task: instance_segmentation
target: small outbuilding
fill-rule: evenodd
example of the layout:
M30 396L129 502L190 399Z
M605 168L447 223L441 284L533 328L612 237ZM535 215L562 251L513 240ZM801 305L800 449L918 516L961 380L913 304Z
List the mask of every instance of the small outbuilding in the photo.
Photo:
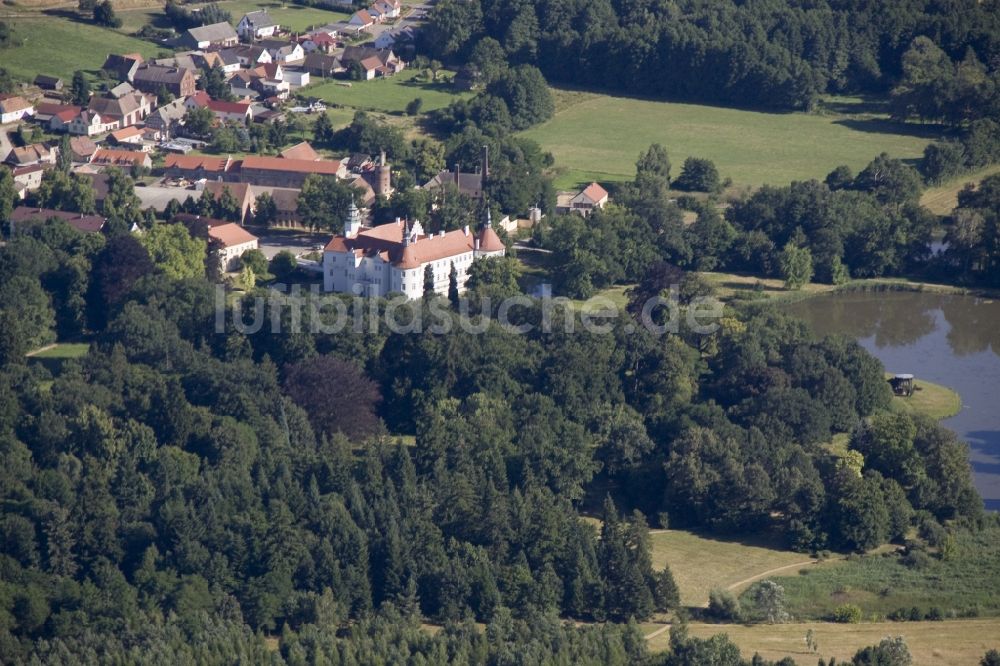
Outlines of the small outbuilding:
M888 381L895 395L905 397L911 396L915 390L914 375L906 373L897 374L892 377Z

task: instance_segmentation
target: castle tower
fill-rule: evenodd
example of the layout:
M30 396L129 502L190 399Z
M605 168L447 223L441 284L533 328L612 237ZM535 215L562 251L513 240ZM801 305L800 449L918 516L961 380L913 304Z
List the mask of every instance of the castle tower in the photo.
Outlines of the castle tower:
M387 163L385 151L383 150L380 155L380 160L378 168L378 174L376 191L376 195L388 197L391 192L391 169Z
M352 198L347 217L344 224L344 236L350 238L357 236L361 227L361 219L360 212Z

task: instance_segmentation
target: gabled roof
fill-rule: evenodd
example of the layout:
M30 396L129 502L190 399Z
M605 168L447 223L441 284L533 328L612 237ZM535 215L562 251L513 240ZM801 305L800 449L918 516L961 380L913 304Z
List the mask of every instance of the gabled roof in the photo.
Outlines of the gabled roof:
M123 117L128 114L140 110L139 98L135 95L126 95L117 99L95 96L91 98L88 105L88 109L102 116L112 116Z
M220 42L238 39L238 36L232 26L227 21L213 24L192 28L187 31L190 36L197 42Z
M254 193L251 185L244 183L235 183L216 181L206 181L203 189L207 191L214 197L220 196L224 190L228 189L234 198L242 204L245 200L254 198Z
M190 69L182 67L172 67L157 65L149 65L136 70L134 77L134 81L139 82L147 82L155 84L179 84L188 76L194 76Z
M245 20L255 29L265 28L279 25L271 16L270 16L266 10L257 10L244 15L240 22L241 23Z
M279 157L249 155L243 159L242 169L257 169L287 172L314 173L322 175L337 175L342 170L341 161L321 160L316 161L297 159L287 159Z
M602 186L595 182L592 183L582 190L579 194L595 202L599 202L606 197L608 197L608 193Z
M75 136L70 139L70 148L73 153L82 157L88 157L92 155L97 151L97 146L95 142L88 137L84 136Z
M135 126L130 126L110 132L110 136L117 141L123 141L143 134L143 130Z
M143 63L143 57L138 54L109 54L100 69L114 73L120 79L125 79L134 72L137 67Z
M221 242L224 247L231 247L257 241L259 239L236 223L228 223L222 225L214 226L210 226L208 230L209 236Z
M410 227L408 223L398 222L361 230L353 239L340 235L334 236L326 246L324 251L339 252L361 252L365 254L380 254L396 267L403 269L413 269L429 262L445 259L469 252L474 249L474 238L464 230L454 230L443 234L419 235L405 247L403 243L403 233L409 233Z
M51 149L44 144L38 143L13 148L7 156L7 161L16 164L23 164L32 163L49 159L51 155Z
M94 154L90 162L95 164L125 166L134 165L141 165L148 161L149 157L147 153L139 151L116 150L99 148Z
M215 113L241 114L246 115L251 108L251 104L244 102L230 102L219 100L214 100L210 99L205 106Z
M16 226L32 220L43 221L52 218L58 218L66 221L77 230L86 233L92 233L99 232L104 225L105 218L95 215L86 215L68 211L20 206L14 209L10 216L10 221Z
M17 95L13 95L2 99L0 99L0 109L4 113L10 113L20 111L27 109L33 108L33 105L22 97Z
M203 107L207 106L211 99L207 92L203 90L199 90L187 97L185 101L199 107Z
M290 159L316 161L322 159L319 155L306 140L300 143L286 149L279 153L280 158Z
M227 171L231 163L230 157L214 157L208 156L168 154L165 158L164 164L164 168L175 168L185 170L201 170L211 172L223 172Z

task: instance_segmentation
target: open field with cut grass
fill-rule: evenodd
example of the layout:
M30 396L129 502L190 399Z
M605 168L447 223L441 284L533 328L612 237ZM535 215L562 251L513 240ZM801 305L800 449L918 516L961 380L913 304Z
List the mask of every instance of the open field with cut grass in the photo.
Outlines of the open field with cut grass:
M322 98L328 103L361 109L394 113L403 113L407 104L419 96L423 100L422 113L447 106L455 99L471 96L471 93L457 93L452 88L449 76L439 74L439 82L427 82L415 79L423 73L410 69L392 77L367 81L328 81L308 86L301 91L303 95ZM351 86L343 85L350 82Z
M83 356L89 351L89 343L71 343L63 342L47 346L28 354L29 357L40 359L63 359L78 358Z
M650 535L654 568L658 569L668 564L680 590L682 604L689 606L705 606L708 602L709 592L715 587L739 590L746 584L767 572L791 566L816 567L808 554L798 553L778 547L775 543L762 539L758 541L746 540L732 541L679 530L654 530Z
M861 608L864 617L884 619L901 610L909 613L914 607L924 618L933 608L943 617L958 617L971 614L990 617L1000 615L1000 527L995 526L973 533L958 531L954 537L954 554L945 560L932 554L907 563L895 552L867 555L834 562L822 567L805 568L796 575L770 577L785 588L787 610L794 619L821 620L829 618L837 607L846 604L854 604Z
M768 113L698 105L644 100L585 92L558 90L556 115L551 120L522 133L552 152L561 171L555 184L564 189L584 182L629 180L634 174L634 165L639 153L657 141L668 148L676 176L684 159L691 156L713 159L723 178L730 177L736 186L783 185L795 180L821 179L835 167L844 164L858 171L882 151L899 158L914 159L920 157L927 142L937 134L935 127L892 123L878 113L846 114L841 110L853 108L849 101L826 113Z
M64 18L46 17L25 19L7 19L21 45L2 50L2 66L16 76L30 82L38 73L64 77L67 88L75 70L98 70L109 53L121 53L138 52L147 57L152 57L165 50L150 42L131 37L116 31Z
M827 659L834 656L838 663L847 663L859 648L877 644L883 637L903 635L915 664L922 666L934 665L949 666L975 666L988 649L1000 647L1000 619L971 619L936 622L870 623L849 625L828 623L802 623L774 625L739 625L689 624L689 634L703 639L719 633L725 633L740 647L744 658L749 659L756 651L767 660L777 660L789 656L801 665L815 664L820 657ZM649 641L649 649L654 652L665 651L669 645L669 632L665 631ZM820 648L815 654L805 646L805 635L811 629Z
M938 215L948 215L957 205L957 194L969 183L978 184L982 179L1000 172L1000 165L994 165L965 174L939 186L928 188L921 196L920 203L934 213Z

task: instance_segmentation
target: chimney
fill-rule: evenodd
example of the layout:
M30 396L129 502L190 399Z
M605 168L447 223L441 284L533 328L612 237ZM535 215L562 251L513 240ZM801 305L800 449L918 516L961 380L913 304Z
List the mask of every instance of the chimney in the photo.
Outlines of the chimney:
M465 225L463 228L463 232L466 237L468 237L470 233L470 229L468 225Z

